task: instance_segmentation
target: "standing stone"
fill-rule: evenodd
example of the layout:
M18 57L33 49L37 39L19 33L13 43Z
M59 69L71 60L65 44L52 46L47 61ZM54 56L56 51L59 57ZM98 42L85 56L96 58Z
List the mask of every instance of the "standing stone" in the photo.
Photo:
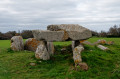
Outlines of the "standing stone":
M11 49L15 51L19 51L24 50L23 38L20 36L15 36L11 38Z
M54 55L54 51L55 51L53 42L47 42L47 46L48 52L51 54L49 55Z
M26 40L24 48L26 49L24 50L27 50L35 52L39 44L40 46L40 43L43 43L43 41L39 41L34 38L30 38Z
M79 45L80 45L80 41L78 40L74 41L72 41L72 49L74 52L74 48Z
M44 43L44 44L41 43L38 47L35 53L35 56L37 59L48 60L50 59L50 55L47 50L45 42Z
M84 49L85 48L81 45L80 45L76 47L75 47L73 51L73 57L75 64L75 66L80 65L78 64L82 62L81 53Z

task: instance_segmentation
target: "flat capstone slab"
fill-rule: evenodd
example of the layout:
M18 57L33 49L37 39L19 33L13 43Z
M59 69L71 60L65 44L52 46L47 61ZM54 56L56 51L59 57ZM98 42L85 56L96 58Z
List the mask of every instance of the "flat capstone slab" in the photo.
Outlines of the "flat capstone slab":
M34 38L36 38L38 40L44 40L49 42L58 41L71 41L80 40L84 40L90 38L92 35L91 31L86 28L81 26L77 24L63 24L59 25L49 25L47 26L47 30L46 31L38 30L33 30L32 33L33 31Z

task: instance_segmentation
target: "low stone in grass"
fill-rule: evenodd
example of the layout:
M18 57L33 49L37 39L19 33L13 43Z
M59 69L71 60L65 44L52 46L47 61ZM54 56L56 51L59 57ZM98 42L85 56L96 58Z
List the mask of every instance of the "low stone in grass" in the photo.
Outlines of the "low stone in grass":
M37 64L35 63L30 63L31 66L35 66Z
M11 38L11 46L10 46L13 51L20 51L24 50L23 38L20 36L15 36Z
M88 70L88 65L85 63L79 63L80 69L83 70Z
M108 41L107 44L109 45L113 45L114 43L114 41Z
M109 50L109 48L102 45L98 45L97 47L104 51Z
M101 39L97 41L99 44L107 44L107 41L103 39Z

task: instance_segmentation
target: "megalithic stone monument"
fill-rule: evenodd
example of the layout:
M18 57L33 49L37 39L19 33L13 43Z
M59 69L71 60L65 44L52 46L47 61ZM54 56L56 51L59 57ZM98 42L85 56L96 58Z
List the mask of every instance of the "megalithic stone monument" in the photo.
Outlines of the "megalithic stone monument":
M77 24L62 24L58 25L49 25L47 26L47 30L43 31L44 30L34 30L32 31L35 39L39 40L40 42L41 40L44 41L48 42L48 43L46 45L46 48L50 56L51 51L50 53L49 50L53 50L52 46L53 47L54 46L48 45L50 41L51 42L58 41L72 41L72 45L73 53L74 54L73 58L76 64L76 60L78 65L80 63L82 62L81 55L81 53L84 48L85 47L81 47L80 41L88 39L93 36L92 35L92 34L90 30L84 27ZM78 52L76 55L76 51ZM39 53L39 51L36 52ZM52 47L47 47L50 46Z

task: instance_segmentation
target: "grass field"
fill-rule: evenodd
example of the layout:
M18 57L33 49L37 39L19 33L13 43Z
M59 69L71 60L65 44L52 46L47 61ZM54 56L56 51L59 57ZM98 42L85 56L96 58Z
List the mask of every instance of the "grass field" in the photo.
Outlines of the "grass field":
M81 71L83 70L78 71L74 70L74 63L72 57L72 51L70 47L68 47L67 46L71 44L71 42L54 42L55 47L56 51L55 50L55 55L50 58L52 59L48 61L36 60L34 56L34 52L27 51L15 52L11 51L10 48L10 41L8 40L0 40L0 79L120 79L120 38L97 38L93 37L95 38L91 38L87 41L93 42L97 41L99 39L104 39L108 41L113 41L116 43L113 45L104 45L110 48L110 51L103 51L99 49L94 46L85 45L85 51L82 52L82 58L84 63L85 61L88 65L90 70L86 71ZM61 52L60 49L63 48L63 47L67 47L67 50L65 52ZM36 66L31 66L30 63L32 62L36 63Z

